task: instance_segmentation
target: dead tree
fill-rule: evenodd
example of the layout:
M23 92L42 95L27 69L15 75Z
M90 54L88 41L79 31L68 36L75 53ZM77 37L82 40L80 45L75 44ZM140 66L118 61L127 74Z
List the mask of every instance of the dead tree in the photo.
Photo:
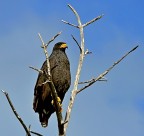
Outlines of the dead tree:
M56 111L56 113L58 125L59 136L66 136L66 134L67 128L69 123L72 110L75 100L76 96L81 92L92 85L93 84L98 81L105 80L104 76L107 74L118 64L126 57L138 47L139 46L136 46L129 51L119 59L115 62L107 69L97 77L83 82L79 82L81 70L83 63L84 59L86 55L92 53L87 50L89 49L85 50L84 36L84 28L94 22L102 18L104 16L102 15L101 15L84 24L82 24L80 17L76 10L70 5L68 5L68 6L74 14L76 16L78 23L78 25L73 24L66 21L62 20L62 22L78 29L80 33L80 45L79 43L73 35L72 36L73 39L78 47L80 51L79 61L77 70L74 83L69 102L68 107L64 118L63 120L62 114L59 109L60 109L60 107L57 100L57 92L53 83L51 79L50 67L48 54L47 49L48 45L53 41L55 40L55 38L61 34L61 32L57 34L51 39L46 43L45 44L40 34L39 33L39 37L42 43L42 47L46 58L47 64L47 82L50 86L52 91L51 93L53 98ZM20 122L24 129L27 135L27 136L31 136L31 134L36 134L34 135L42 136L42 135L36 132L30 130L30 126L28 127L27 128L23 121L18 114L13 105L8 95L8 93L2 90L2 91L5 95L15 115ZM44 71L42 71L36 68L32 67L29 67L40 73L45 74ZM79 84L81 83L85 85L81 88L79 88Z

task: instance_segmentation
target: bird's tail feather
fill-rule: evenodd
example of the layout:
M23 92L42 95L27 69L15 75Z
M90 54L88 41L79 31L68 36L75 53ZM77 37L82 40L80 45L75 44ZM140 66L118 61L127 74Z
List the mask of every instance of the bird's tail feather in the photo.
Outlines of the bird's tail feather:
M47 113L41 112L43 113L39 113L39 119L41 123L42 127L47 127L48 125L48 120L50 117L52 113Z

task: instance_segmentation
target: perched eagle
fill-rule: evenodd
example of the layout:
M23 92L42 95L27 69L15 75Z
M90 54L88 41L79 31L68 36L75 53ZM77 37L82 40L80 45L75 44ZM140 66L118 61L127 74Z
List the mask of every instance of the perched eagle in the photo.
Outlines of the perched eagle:
M66 92L67 92L69 88L71 83L70 64L67 56L65 52L65 50L67 47L66 43L62 42L57 42L59 43L56 43L51 54L49 58L52 80L56 89L58 96L61 100L61 102L62 102ZM37 111L39 115L39 119L43 128L48 126L48 119L50 118L51 114L55 112L55 108L52 102L51 90L47 82L45 85L44 82L48 79L43 74L39 73L36 84L34 89L34 93L33 108L36 113ZM47 71L47 62L45 61L42 66L41 70L43 71Z

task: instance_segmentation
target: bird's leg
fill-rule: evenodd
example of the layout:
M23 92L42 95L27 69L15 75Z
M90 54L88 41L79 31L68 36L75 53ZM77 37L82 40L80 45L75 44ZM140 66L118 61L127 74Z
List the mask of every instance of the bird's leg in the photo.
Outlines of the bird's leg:
M57 100L60 108L60 112L62 112L62 105L60 97L57 97ZM54 103L54 99L53 101L52 99L51 104L55 107Z

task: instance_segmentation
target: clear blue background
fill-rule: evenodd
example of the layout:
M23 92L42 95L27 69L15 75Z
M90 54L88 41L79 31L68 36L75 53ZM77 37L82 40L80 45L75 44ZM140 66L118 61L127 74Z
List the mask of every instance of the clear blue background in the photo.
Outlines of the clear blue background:
M80 16L83 23L85 23L90 20L99 15L104 14L104 17L100 20L86 27L84 32L85 34L85 47L94 53L85 57L80 80L85 81L98 76L129 50L135 46L140 45L138 49L130 55L107 75L108 82L98 82L81 93L77 97L73 109L67 135L70 136L144 136L144 71L144 45L144 15L143 0L127 0L115 1L111 0L107 1L103 0L88 0L82 1L73 0L69 1L51 0L12 0L0 0L0 88L8 92L13 103L17 111L24 121L27 126L31 124L31 129L44 135L45 136L57 136L57 123L55 114L53 114L49 121L49 127L44 129L41 126L38 119L38 114L34 113L32 108L33 92L38 73L28 68L30 66L40 68L45 58L42 49L40 48L41 44L37 34L40 32L45 42L47 41L58 32L62 31L62 34L49 46L48 50L50 54L54 43L61 41L66 41L69 47L67 53L71 63L72 85L63 102L63 115L67 107L74 80L78 62L79 50L77 46L71 37L71 33L79 40L79 30L62 23L61 20L63 19L72 23L77 24L77 20L72 12L67 6L67 4L71 4L76 9ZM3 93L0 93L0 135L5 136L13 135L14 136L21 136L25 135L25 132L13 113Z

